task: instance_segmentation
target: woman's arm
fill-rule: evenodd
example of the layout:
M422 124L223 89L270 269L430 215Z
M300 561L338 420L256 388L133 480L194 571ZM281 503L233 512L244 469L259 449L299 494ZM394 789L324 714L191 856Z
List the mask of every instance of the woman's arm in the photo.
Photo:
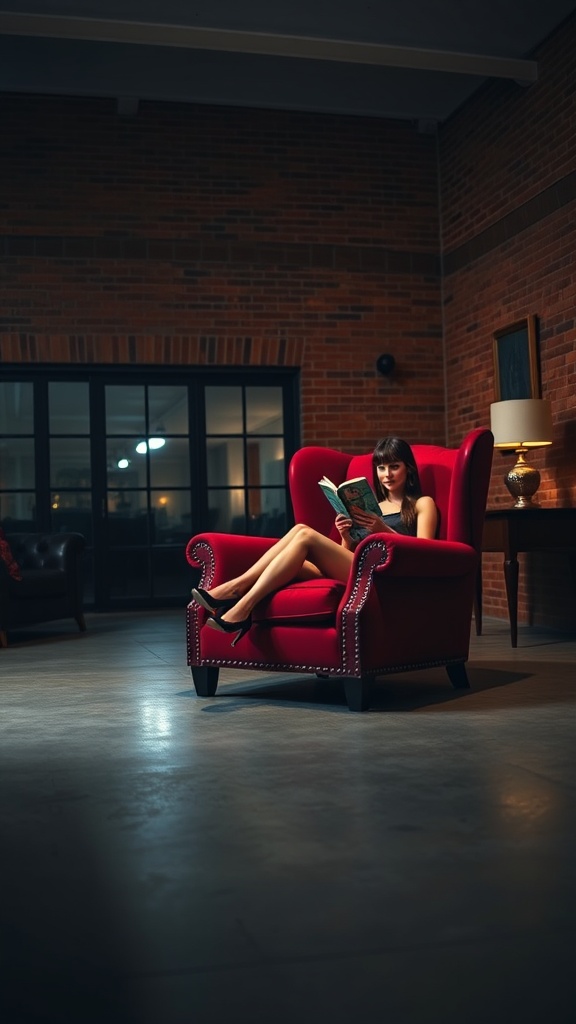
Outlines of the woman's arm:
M415 508L417 519L417 531L416 536L420 538L435 539L438 522L438 512L434 500L429 496L421 496L416 502Z
M355 518L355 522L369 533L377 533L388 532L396 534L398 532L384 522L382 518L354 505L353 509Z

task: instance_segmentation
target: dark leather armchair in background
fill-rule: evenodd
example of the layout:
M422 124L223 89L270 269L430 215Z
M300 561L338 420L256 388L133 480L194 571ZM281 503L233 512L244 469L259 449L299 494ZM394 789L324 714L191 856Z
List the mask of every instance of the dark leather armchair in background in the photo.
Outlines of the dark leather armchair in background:
M81 632L86 629L83 611L82 555L85 547L85 537L77 533L39 534L34 533L15 533L6 535L12 554L20 568L22 580L15 579L10 574L4 562L0 558L0 647L8 647L7 633L12 629L37 623L71 617L75 620Z
M444 665L454 688L469 686L465 665L468 657L473 603L493 451L492 433L481 427L470 432L457 450L422 444L412 445L424 492L434 497L440 513L438 539L430 540L388 533L372 534L359 543L347 584L326 578L294 583L277 590L257 606L253 615L254 625L233 649L227 635L204 627L207 613L193 601L187 608L187 656L198 695L211 697L216 691L220 667L277 672L308 673L342 680L350 710L367 710L376 676ZM333 511L316 483L324 473L337 483L359 475L372 479L372 453L355 456L327 448L309 447L300 449L290 462L289 479L295 522L306 523L337 540ZM207 533L192 538L187 547L188 563L201 571L200 585L207 590L241 573L275 542L268 538Z

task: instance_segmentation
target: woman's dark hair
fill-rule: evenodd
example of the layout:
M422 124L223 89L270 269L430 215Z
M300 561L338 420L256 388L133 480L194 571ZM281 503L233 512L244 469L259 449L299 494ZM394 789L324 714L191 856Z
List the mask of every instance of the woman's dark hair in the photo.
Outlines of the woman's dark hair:
M400 511L402 520L406 527L413 528L416 521L415 505L418 498L422 496L422 489L418 471L413 452L409 444L400 438L392 437L386 437L378 442L373 453L373 476L374 490L380 502L388 497L387 489L382 486L378 478L377 469L378 465L402 462L406 465L407 473L404 497Z

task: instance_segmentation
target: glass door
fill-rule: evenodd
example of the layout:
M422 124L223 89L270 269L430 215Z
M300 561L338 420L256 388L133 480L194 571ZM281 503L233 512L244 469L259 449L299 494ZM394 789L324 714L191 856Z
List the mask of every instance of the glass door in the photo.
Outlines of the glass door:
M106 468L102 501L103 543L106 553L106 571L102 574L106 582L110 601L130 599L151 600L182 596L183 550L191 535L191 482L188 393L187 385L169 384L121 384L104 384L105 440Z
M34 384L26 381L1 381L0 386L0 522L7 533L37 531L36 456L34 413Z
M283 389L279 386L227 385L216 384L205 387L205 412L208 518L212 529L224 532L279 537L285 532L287 520L284 403Z
M183 605L194 582L184 549L191 535L208 530L278 537L285 531L290 513L286 495L286 465L297 444L297 375L292 371L178 371L160 368L21 369L4 367L0 391L0 521L7 532L80 532L86 539L85 570L87 607L97 610Z

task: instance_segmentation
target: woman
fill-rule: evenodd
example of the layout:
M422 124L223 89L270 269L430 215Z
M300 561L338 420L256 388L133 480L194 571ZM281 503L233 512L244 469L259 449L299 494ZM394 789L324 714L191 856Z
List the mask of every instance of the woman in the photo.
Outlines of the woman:
M256 604L272 592L291 582L325 577L346 582L353 562L353 553L357 544L350 536L352 520L339 514L334 521L341 538L339 544L308 526L297 524L249 569L240 576L209 591L194 588L191 597L211 614L207 626L234 635L233 647L252 625L251 613ZM373 454L373 485L382 513L381 517L354 507L355 522L369 534L385 532L398 533L430 539L435 536L438 516L433 498L423 495L416 463L410 446L402 439L390 437L378 442Z

